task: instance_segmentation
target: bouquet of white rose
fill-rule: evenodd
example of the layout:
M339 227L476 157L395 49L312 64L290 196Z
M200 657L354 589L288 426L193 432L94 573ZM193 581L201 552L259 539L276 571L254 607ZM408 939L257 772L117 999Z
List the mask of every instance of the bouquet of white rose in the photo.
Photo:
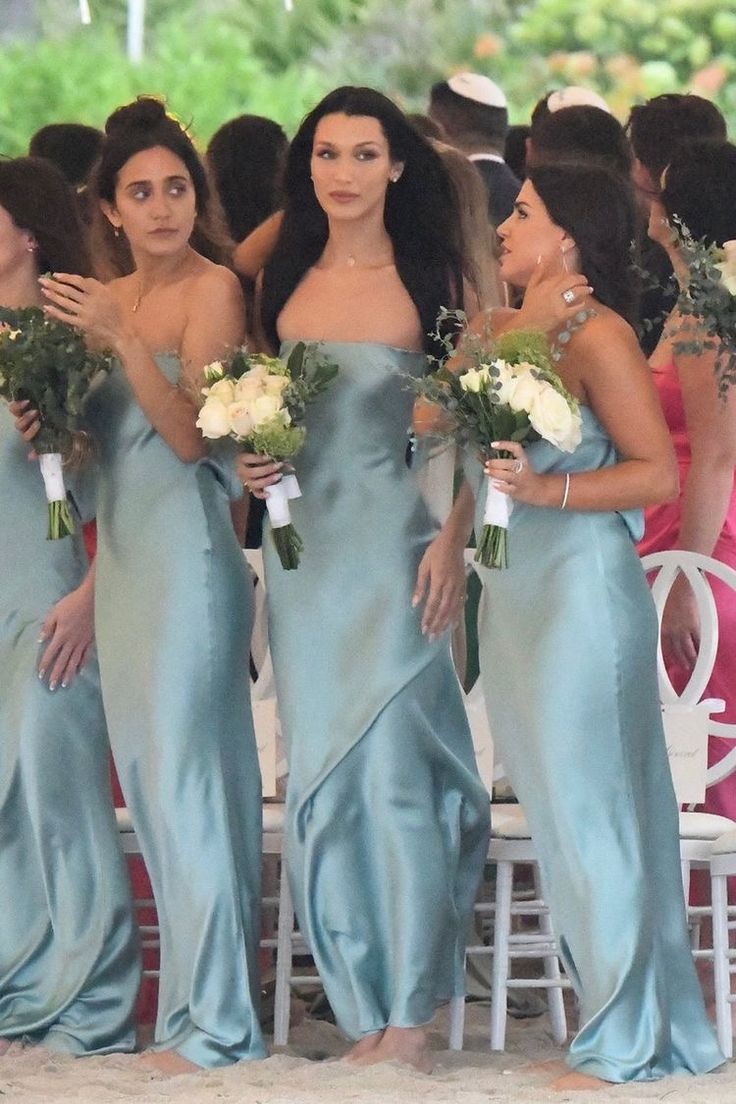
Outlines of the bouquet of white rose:
M457 375L443 366L423 379L412 381L411 385L423 398L439 406L448 416L446 423L434 432L453 438L459 445L475 447L485 459L494 455L511 458L510 453L492 448L495 441L531 442L543 439L565 452L573 452L581 441L581 419L578 402L566 389L552 366L551 351L545 334L534 331L507 332L491 344L469 334L463 340L463 352L472 365ZM479 536L475 559L486 567L508 567L507 531L513 506L512 500L487 480L483 530ZM440 321L449 316L444 311Z
M303 423L307 404L326 388L338 372L338 366L316 357L316 346L297 342L286 361L263 354L249 354L246 348L238 349L226 363L216 361L206 366L204 372L207 385L202 391L205 398L196 424L205 438L213 440L229 437L248 450L278 460L289 460L300 450L307 436ZM273 539L283 567L287 570L297 569L303 544L291 520L289 501L301 495L296 476L290 471L277 483L267 488L266 501Z
M674 347L676 352L699 355L705 350L715 350L715 368L719 392L723 398L731 385L736 384L736 241L726 241L722 248L694 239L685 225L675 217L677 241L688 270L688 285L681 287L676 307L684 322L674 336Z
M48 503L48 524L47 539L60 539L75 532L75 524L65 488L64 465L77 466L89 451L89 438L83 429L82 408L92 380L98 373L110 371L110 355L88 351L83 335L66 323L48 319L38 307L0 311L0 396L8 401L26 400L39 412L40 428L32 444L38 457Z

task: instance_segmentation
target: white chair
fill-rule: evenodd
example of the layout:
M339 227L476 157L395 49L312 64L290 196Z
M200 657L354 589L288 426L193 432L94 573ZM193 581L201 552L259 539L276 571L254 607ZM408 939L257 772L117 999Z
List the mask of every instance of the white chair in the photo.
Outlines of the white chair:
M649 554L642 559L643 570L654 575L651 589L660 622L671 587L680 573L684 574L695 596L700 623L700 644L697 660L686 685L679 694L673 686L665 666L660 645L658 651L658 675L664 722L676 793L681 804L695 803L703 798L705 789L726 778L736 770L736 745L714 766L706 768L708 736L715 735L736 741L736 724L716 721L711 716L725 711L723 700L703 698L711 677L718 650L718 613L708 577L715 577L736 591L736 570L711 558L697 553L675 550ZM680 844L683 884L686 900L689 896L691 868L708 866L714 842L726 832L736 828L736 822L723 816L691 810L680 812ZM693 763L699 754L702 768L700 777L695 779L682 767L684 762ZM690 920L696 922L711 911L708 907L689 909ZM684 736L686 743L683 755L678 754ZM711 952L696 950L696 956L705 957Z
M546 989L553 1036L558 1045L567 1041L567 1027L562 989L570 987L570 982L562 973L548 909L542 899L535 850L523 811L518 804L491 803L492 836L487 859L496 866L495 900L491 901L477 900L474 912L482 932L488 921L492 926L492 941L468 943L465 957L491 957L490 984L490 1048L496 1051L504 1050L509 990L515 989ZM490 792L504 777L503 766L494 760L494 749L480 679L468 691L463 693L477 761L482 780ZM451 1000L449 1048L462 1050L465 1018L465 997ZM544 976L540 978L516 978L511 974L514 960L538 959L543 961ZM517 867L534 868L534 893L514 892L514 881ZM514 917L536 921L536 927L513 932ZM467 549L465 558L468 571L474 568L474 549Z
M727 879L736 875L736 828L724 834L713 844L710 862L713 939L714 985L717 1034L720 1047L727 1058L733 1058L733 1032L731 1006L736 1003L736 993L731 992L731 978L736 972L736 950L730 947L730 933L736 930L736 908L728 905Z

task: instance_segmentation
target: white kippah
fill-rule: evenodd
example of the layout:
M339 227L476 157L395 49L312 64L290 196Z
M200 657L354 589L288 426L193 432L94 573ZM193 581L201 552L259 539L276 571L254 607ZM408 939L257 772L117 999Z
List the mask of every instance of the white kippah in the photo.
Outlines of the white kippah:
M568 87L552 92L547 99L547 106L551 114L563 108L577 106L590 106L598 108L610 114L611 109L602 96L590 89L579 86L568 86Z
M506 96L498 85L486 76L469 72L462 72L447 79L447 84L452 91L458 95L468 99L490 107L503 108L507 106Z

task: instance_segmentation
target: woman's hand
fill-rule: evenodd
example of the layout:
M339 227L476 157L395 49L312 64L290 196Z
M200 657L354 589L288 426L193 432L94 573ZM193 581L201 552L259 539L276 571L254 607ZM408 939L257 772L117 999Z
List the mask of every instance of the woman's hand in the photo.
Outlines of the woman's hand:
M565 327L581 309L587 307L593 290L584 275L559 270L559 260L555 258L554 263L541 261L537 264L524 293L523 302L513 321L513 329L538 329L549 334Z
M96 279L61 273L56 273L51 277L40 277L39 282L47 302L43 309L47 316L72 325L82 330L98 345L116 349L122 335L122 314L120 305L108 288Z
M511 459L496 458L486 461L484 467L487 474L496 488L514 499L528 504L540 506L560 505L551 494L550 477L536 472L530 464L525 450L520 443L509 441L493 442L493 449L510 453Z
M31 407L29 400L16 400L9 403L9 409L15 420L15 427L26 442L31 442L38 433L41 427L39 412ZM35 458L35 454L31 453L31 458Z
M237 458L236 465L237 474L245 489L258 498L263 499L267 497L266 491L269 486L279 482L282 478L283 462L273 460L267 456L248 453L240 453Z
M421 626L422 632L431 642L458 622L462 614L465 597L465 571L463 546L445 532L441 532L429 545L423 556L418 569L416 585L411 606L416 607L424 598L425 602Z
M48 678L49 689L53 691L60 685L68 687L84 666L94 639L94 592L91 583L87 581L63 598L52 607L43 624L40 636L40 641L47 641L38 665L39 678Z
M673 584L662 615L661 636L663 657L666 663L676 665L690 672L696 663L700 642L700 624L695 597L689 584L683 576L679 576Z

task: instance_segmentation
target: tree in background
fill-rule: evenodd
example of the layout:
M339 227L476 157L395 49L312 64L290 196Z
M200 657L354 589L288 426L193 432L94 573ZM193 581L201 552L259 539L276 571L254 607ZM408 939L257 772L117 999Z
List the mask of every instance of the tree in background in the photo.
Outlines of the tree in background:
M0 57L0 152L12 155L26 151L29 136L44 123L71 120L100 125L111 109L142 91L165 94L172 110L188 121L202 144L224 120L246 111L271 116L291 130L325 92L341 83L362 83L381 88L411 110L424 110L432 82L465 67L492 76L507 90L513 122L525 122L532 105L546 90L574 82L600 90L621 118L632 104L664 91L691 90L713 98L736 124L736 13L731 2L709 0L575 0L335 0L294 0L293 11L286 11L282 0L147 0L146 61L136 67L125 59L126 0L91 0L93 25L80 28L77 0L40 0L18 5L15 0L0 0L0 21L5 39Z

